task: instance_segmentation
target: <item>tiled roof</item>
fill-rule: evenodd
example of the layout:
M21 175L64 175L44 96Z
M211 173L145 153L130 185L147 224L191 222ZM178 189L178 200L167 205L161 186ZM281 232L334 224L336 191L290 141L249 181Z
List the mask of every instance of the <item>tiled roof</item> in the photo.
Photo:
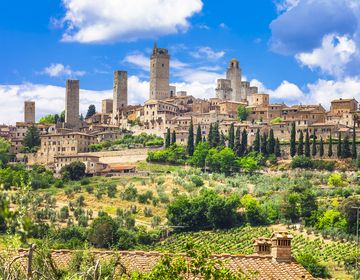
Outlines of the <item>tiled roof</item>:
M280 262L274 261L270 255L240 255L220 254L218 255L212 255L212 258L222 261L226 267L230 268L233 272L240 271L249 275L253 275L251 279L271 280L284 280L307 279L315 279L300 265L295 262ZM127 272L139 272L146 273L151 271L152 269L159 261L164 254L156 252L128 251L92 251L91 253L94 255L95 259L104 260L108 260L109 258L119 256L120 258L120 263L125 267ZM71 262L73 254L77 251L65 250L54 250L52 253L52 257L54 261L59 268L64 268ZM28 250L20 250L19 254L26 254Z

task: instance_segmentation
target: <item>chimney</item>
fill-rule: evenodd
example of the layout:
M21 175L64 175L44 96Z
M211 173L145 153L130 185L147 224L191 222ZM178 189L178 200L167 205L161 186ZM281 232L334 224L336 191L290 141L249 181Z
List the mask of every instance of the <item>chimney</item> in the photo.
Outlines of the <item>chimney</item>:
M254 253L260 255L270 255L271 251L271 242L270 238L262 237L260 237L254 240Z
M271 237L271 255L273 259L274 260L278 262L291 262L292 258L291 253L291 241L294 237L292 235L285 231L280 231L282 232L274 232Z

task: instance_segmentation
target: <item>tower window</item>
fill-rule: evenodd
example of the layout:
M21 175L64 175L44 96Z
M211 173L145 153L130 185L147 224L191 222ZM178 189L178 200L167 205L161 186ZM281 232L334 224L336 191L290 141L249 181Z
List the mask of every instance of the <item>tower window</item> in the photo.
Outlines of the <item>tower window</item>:
M164 64L162 64L162 67L164 67Z

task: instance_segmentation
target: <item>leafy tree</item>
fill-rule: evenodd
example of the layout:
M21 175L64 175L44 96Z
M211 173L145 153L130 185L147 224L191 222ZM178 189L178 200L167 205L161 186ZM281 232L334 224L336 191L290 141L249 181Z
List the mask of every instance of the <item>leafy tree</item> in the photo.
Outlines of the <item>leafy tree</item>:
M171 145L171 141L170 128L167 128L167 130L165 142L165 148L167 148Z
M86 117L86 119L91 117L96 114L96 109L95 105L92 104L90 105L89 106L85 119Z
M200 142L195 148L194 154L193 155L190 159L190 164L192 164L192 165L200 168L204 168L205 166L206 161L206 157L210 148L209 149L209 144L206 142Z
M352 140L352 144L351 153L352 159L356 159L357 157L356 139L356 134L355 121L353 127Z
M347 158L351 157L351 155L349 139L348 135L347 134L344 138L343 143L342 141L341 156L343 158Z
M247 172L251 173L259 169L260 169L260 167L257 160L252 155L248 155L243 157L242 157L237 160L237 162L241 169L242 169Z
M360 199L357 197L353 196L347 198L343 200L339 208L341 213L345 218L347 223L347 232L350 234L356 234L357 219L357 211L356 207L360 207Z
M312 143L312 148L311 153L313 157L315 157L317 153L316 138L315 128L313 132Z
M0 168L5 167L5 166L9 160L10 157L9 154L10 149L11 145L7 140L1 137L0 138Z
M296 261L302 265L307 271L309 271L312 276L318 278L329 278L330 274L327 267L319 262L318 259L315 258L313 253L311 252L301 252L300 254L296 256Z
M211 172L217 172L224 173L228 175L232 173L234 167L237 167L236 158L234 151L229 148L225 148L219 151L215 148L213 148L209 150L209 151L206 158L206 165L210 168Z
M339 136L337 146L337 157L340 158L341 158L342 154L342 144L341 133L339 133Z
M305 145L304 152L305 156L309 158L310 156L310 141L309 132L307 128L305 136Z
M90 226L87 236L88 239L91 244L98 248L108 248L115 244L116 238L116 233L118 228L115 222L111 217L107 215L96 217Z
M255 153L256 152L260 152L260 140L261 142L260 135L260 129L257 129L256 135L253 145Z
M330 159L333 155L332 144L332 137L331 134L329 140L328 153L328 157L330 157Z
M292 222L296 222L299 220L300 216L301 207L300 206L300 195L296 192L290 192L290 193L285 194L283 202L281 206L282 212L286 220L290 220Z
M24 146L26 150L30 151L34 151L38 146L40 146L41 141L40 138L40 133L38 128L33 125L29 127L25 135L23 142L23 146Z
M63 110L60 114L60 122L63 123L65 122L65 110Z
M54 120L55 124L59 123L60 119L60 116L57 114L54 115Z
M195 146L197 146L201 141L202 143L202 134L200 124L198 124L197 129L195 141Z
M265 214L262 210L259 203L255 198L248 194L246 194L240 200L245 209L245 214L247 222L254 226L263 225L267 223L267 219Z
M62 167L60 173L64 181L65 180L79 180L85 176L86 167L84 163L79 161L75 161L71 163Z
M267 152L268 150L268 154L275 154L275 143L274 132L272 128L271 127L269 134L268 141L267 146L268 144Z
M291 157L294 157L296 154L296 133L295 122L292 123L290 138L290 153Z
M347 228L347 224L346 219L342 216L340 212L332 209L329 209L324 213L322 217L319 218L317 225L316 225L318 229L330 229L332 228L345 229Z
M244 128L242 132L241 140L240 151L240 156L244 155L246 153L247 149L247 132L245 128Z
M278 138L276 138L275 147L275 156L277 157L281 157L280 142Z
M44 124L53 124L57 123L57 121L56 116L58 117L57 115L48 114L44 116L39 119L39 123Z
M248 117L251 111L249 110L251 109L249 109L244 106L240 106L237 108L237 112L238 118L240 121L240 122L245 121Z
M261 138L261 141L260 150L263 155L266 156L268 155L267 146L267 135L264 133L266 132L264 132Z
M303 132L304 131L300 130L298 144L297 150L297 154L298 156L302 156L304 153L304 141Z
M171 144L173 144L171 145L176 144L176 134L175 130L173 130L171 140Z
M228 147L232 149L234 149L235 141L235 134L234 123L231 123L229 130L228 137Z
M193 121L191 117L189 128L188 137L187 148L187 152L189 156L192 156L194 152L194 136Z
M323 139L324 138L320 137L319 150L319 154L322 159L324 155L324 146Z

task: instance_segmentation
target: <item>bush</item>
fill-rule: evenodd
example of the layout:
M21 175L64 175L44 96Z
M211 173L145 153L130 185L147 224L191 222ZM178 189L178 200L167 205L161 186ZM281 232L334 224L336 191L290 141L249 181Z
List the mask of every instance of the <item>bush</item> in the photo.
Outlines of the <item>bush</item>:
M193 183L194 183L196 187L199 187L204 185L204 183L201 177L196 175L192 175L190 178Z
M107 215L103 215L105 216L100 216L94 219L93 223L92 223L88 232L88 239L91 244L98 248L108 248L115 244L116 240L117 225L111 217Z
M310 253L302 253L296 257L297 262L299 262L305 269L309 271L312 276L319 278L329 278L330 274L326 266L322 264L320 264L318 260Z
M135 201L137 196L137 190L133 183L129 184L121 194L122 195L120 195L123 200L131 201Z
M80 183L82 184L80 185L86 185L90 184L90 179L88 178L82 178Z
M79 161L76 161L62 167L60 172L63 179L64 180L79 180L85 176L85 173L86 167L84 163Z
M54 183L54 187L59 188L63 188L64 187L64 183L63 180L59 179L56 179Z
M328 179L328 183L330 186L339 187L343 187L345 182L344 181L342 178L341 174L338 173L334 173L330 175Z
M295 156L292 161L291 164L291 168L295 169L296 168L310 169L314 169L332 171L335 169L335 162L333 161L315 160L311 160L311 159L304 156Z

